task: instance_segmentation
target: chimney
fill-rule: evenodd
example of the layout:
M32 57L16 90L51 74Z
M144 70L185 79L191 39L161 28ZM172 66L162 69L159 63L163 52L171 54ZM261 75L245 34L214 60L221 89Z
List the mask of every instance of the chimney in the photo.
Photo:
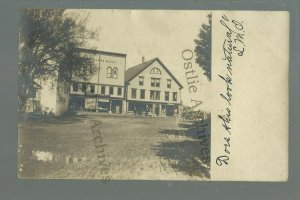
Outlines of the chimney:
M143 55L142 59L142 63L146 62L145 61L145 57Z

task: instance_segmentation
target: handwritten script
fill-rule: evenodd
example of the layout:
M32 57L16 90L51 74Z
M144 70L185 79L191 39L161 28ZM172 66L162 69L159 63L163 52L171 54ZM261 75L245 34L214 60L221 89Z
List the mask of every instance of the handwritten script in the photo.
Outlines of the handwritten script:
M225 15L223 15L220 21L221 25L225 28L226 34L222 46L223 50L222 61L226 70L222 74L218 74L218 78L220 78L224 84L225 90L220 93L220 98L224 101L226 106L218 113L218 119L220 120L220 124L223 128L224 132L223 145L224 143L224 150L221 155L216 158L216 165L221 166L228 165L230 158L230 146L231 142L230 142L232 134L231 126L232 122L231 118L232 114L231 106L233 97L233 91L232 87L234 82L233 79L233 74L234 70L233 63L235 56L239 56L240 57L244 55L245 49L244 37L245 33L243 21L241 21L230 19Z

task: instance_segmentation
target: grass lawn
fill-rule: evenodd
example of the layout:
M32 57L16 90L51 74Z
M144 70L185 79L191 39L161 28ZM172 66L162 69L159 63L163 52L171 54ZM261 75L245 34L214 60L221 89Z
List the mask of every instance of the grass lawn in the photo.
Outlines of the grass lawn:
M195 180L208 179L210 176L210 167L201 161L201 157L200 153L203 146L193 131L191 133L190 125L175 118L152 118L108 115L85 114L64 118L43 120L25 121L19 121L19 178L26 178L77 179L100 179L105 176L109 176L113 180L139 180L143 179L150 180ZM101 121L100 130L102 139L101 143L103 148L101 154L105 158L105 162L99 164L94 139L95 135L91 128L93 120ZM44 161L38 160L35 151L48 152L52 155L51 159ZM69 157L74 159L69 161Z

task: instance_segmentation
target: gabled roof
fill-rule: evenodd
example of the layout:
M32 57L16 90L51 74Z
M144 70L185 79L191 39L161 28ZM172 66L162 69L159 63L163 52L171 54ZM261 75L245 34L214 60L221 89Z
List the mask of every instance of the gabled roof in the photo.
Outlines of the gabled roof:
M144 62L140 64L130 68L125 72L125 83L127 83L129 82L143 71L153 63L156 61L162 66L165 70L179 86L180 88L184 88L183 87L181 84L168 69L161 61L158 57L157 57L150 60Z

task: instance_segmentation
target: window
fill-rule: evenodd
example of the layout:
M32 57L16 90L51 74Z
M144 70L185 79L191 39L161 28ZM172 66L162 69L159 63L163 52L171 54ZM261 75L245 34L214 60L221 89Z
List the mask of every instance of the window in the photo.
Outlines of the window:
M78 91L80 91L81 93L82 89L82 84L80 83L78 83Z
M131 98L136 98L136 91L138 90L134 89L131 89Z
M150 93L150 100L160 100L160 91L155 91L151 90Z
M144 77L140 76L139 79L139 85L142 86L144 85Z
M140 91L140 99L145 99L145 91L146 90L142 89Z
M173 92L173 101L177 101L177 92Z
M114 91L114 87L110 86L109 89L109 94L112 95L113 95Z
M78 91L78 83L73 83L73 91L76 92Z
M165 92L165 101L169 101L169 92Z
M121 96L122 94L122 88L120 86L118 89L118 95Z
M105 94L105 86L101 86L101 94Z
M107 67L107 78L115 78L115 80L118 76L118 70L115 66L115 68Z
M171 80L169 78L167 81L167 88L171 88Z
M155 100L160 100L160 91L156 91L156 95Z
M154 87L160 87L160 79L158 78L151 78L151 86Z
M90 88L91 93L94 93L95 91L95 85L91 85Z
M150 93L150 100L154 100L155 92L156 91L151 90Z
M153 68L150 72L150 74L161 74L161 71L157 68Z
M119 69L115 68L113 70L113 78L115 78L116 79L118 75L118 70Z
M112 68L111 67L107 67L107 78L111 78L112 76Z
M87 85L86 84L82 84L82 91L85 92L86 92Z

